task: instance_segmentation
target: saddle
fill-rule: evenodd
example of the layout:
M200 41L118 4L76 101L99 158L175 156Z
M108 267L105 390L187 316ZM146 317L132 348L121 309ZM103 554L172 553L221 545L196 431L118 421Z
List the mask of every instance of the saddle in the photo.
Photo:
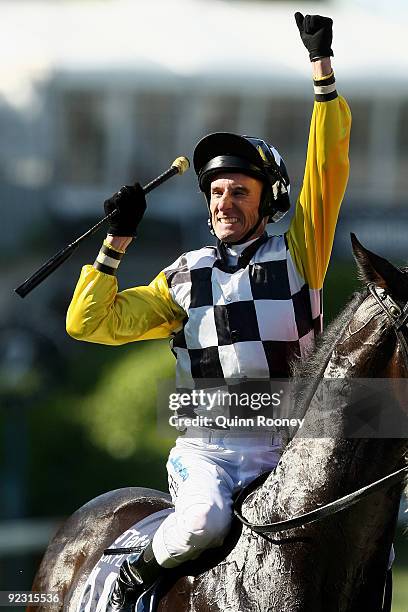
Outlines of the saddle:
M82 592L77 612L105 611L113 584L117 577L121 565L128 555L137 553L141 554L161 524L170 513L174 512L174 508L167 508L152 514L137 522L118 537L107 549L94 567L87 580ZM174 584L178 579L184 576L197 576L215 566L226 557L234 547L240 536L242 526L234 517L230 531L221 547L203 552L198 560L183 563L180 567L166 571L162 577L140 596L135 605L133 612L156 612L161 598Z
M164 519L172 512L174 508L166 508L146 517L129 528L116 539L104 553L95 566L89 576L83 590L77 612L92 612L98 610L102 611L106 609L110 592L119 572L120 566L128 555L143 551ZM157 608L159 599L157 583L140 597L135 607L135 612L154 612ZM119 549L128 550L129 552L110 553Z

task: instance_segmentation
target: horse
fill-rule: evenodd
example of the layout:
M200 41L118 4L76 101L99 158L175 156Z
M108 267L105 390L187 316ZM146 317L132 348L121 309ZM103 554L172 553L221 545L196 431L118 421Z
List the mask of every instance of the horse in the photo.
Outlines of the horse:
M367 287L356 294L319 339L317 348L310 357L294 367L294 381L300 381L295 410L304 416L304 425L288 440L276 469L262 478L263 483L251 490L242 503L245 526L234 519L230 534L222 547L207 551L196 561L180 566L161 596L157 611L222 612L255 611L286 612L379 612L385 610L384 590L403 483L401 475L406 469L407 441L400 424L401 438L393 432L385 437L368 435L364 428L355 435L350 435L350 419L361 407L346 382L370 379L379 382L388 380L386 403L392 403L403 425L407 416L405 396L399 383L408 377L408 270L399 268L368 250L352 234L352 245L360 277ZM137 521L156 511L171 507L171 499L166 493L134 487L106 493L89 502L70 517L49 544L31 590L44 593L58 593L62 602L50 609L75 612L87 577L105 549L122 533ZM358 503L331 514L330 507L337 500L352 495L355 488L362 488L396 470L400 476L391 483L359 498ZM291 517L306 517L320 511L328 507L321 521L304 521L289 527ZM342 385L332 396L327 412L327 382ZM272 520L284 529L253 529L254 521L260 526Z

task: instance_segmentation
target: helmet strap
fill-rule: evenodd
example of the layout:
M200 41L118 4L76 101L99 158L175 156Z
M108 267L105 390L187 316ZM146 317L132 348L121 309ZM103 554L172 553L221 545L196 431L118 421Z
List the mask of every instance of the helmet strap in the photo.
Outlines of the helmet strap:
M210 232L214 237L215 233L215 232L213 228L211 217L209 215L208 221L207 219L207 224Z

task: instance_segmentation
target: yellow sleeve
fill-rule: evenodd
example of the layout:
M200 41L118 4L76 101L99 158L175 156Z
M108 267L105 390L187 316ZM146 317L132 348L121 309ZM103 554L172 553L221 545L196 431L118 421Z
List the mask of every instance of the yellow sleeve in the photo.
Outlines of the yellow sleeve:
M77 339L97 343L112 345L119 345L139 340L166 338L179 328L186 314L173 300L169 291L165 275L162 271L149 285L132 288L119 292L116 277L99 271L89 264L83 267L67 313L66 328L69 335Z
M312 289L320 289L323 284L331 253L339 210L346 188L349 172L348 152L351 122L351 113L346 101L340 96L328 102L315 102L311 122L304 178L302 188L296 204L296 209L287 233L288 247L299 273Z

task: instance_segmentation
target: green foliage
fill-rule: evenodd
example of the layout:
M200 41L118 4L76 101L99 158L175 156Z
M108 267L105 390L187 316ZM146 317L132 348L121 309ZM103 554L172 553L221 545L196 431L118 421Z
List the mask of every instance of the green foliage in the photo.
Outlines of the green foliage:
M333 261L329 266L324 285L324 293L323 302L325 326L334 318L339 314L349 300L353 292L361 289L361 285L356 276L356 270L355 265L342 261Z
M115 459L125 459L131 457L137 451L160 456L169 448L158 436L156 424L157 382L164 378L170 378L174 372L174 357L171 356L167 343L157 342L145 342L141 349L128 354L108 371L95 389L82 401L77 414L77 421L86 431L91 443Z
M156 427L156 387L158 381L171 377L174 373L174 360L166 342L144 342L116 348L78 343L78 351L73 360L66 364L66 378L61 380L55 391L33 407L30 413L31 448L30 453L29 493L30 513L34 515L56 515L69 514L85 502L106 491L126 486L144 486L167 490L165 461L173 441L159 438Z

